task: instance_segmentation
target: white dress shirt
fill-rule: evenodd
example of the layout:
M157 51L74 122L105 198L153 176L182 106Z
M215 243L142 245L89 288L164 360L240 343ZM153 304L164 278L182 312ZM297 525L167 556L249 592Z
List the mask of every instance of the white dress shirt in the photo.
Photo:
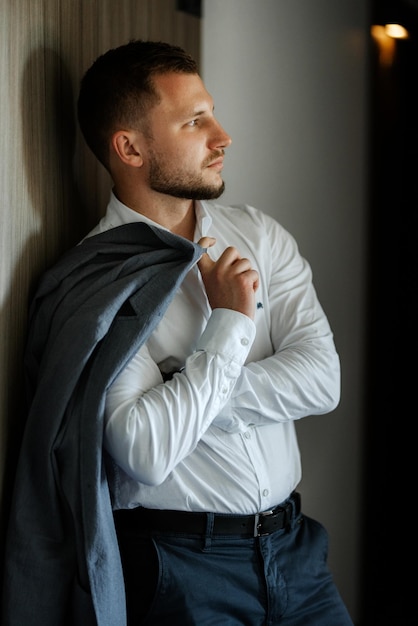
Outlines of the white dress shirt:
M191 269L152 335L114 382L107 395L105 423L105 447L116 462L117 471L111 486L114 508L131 508L140 505L150 508L249 514L267 510L287 498L301 480L301 465L294 420L310 415L327 413L335 409L340 397L340 365L329 324L316 296L308 263L300 256L294 238L272 218L250 206L228 207L206 201L197 203L195 241L206 235L216 237L216 244L207 251L215 261L227 246L235 245L242 257L247 257L259 274L260 284L256 294L257 307L254 321L242 314L228 309L211 310L197 265ZM112 193L106 214L90 235L127 223L141 221L158 225L122 204Z

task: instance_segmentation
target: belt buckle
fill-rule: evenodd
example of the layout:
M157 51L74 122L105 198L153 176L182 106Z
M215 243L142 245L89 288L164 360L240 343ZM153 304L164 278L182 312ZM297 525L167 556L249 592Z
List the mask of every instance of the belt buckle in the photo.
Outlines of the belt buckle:
M261 513L257 513L255 514L254 525L253 536L255 537L259 537L264 536L270 534L268 533L260 533L261 523L260 518L261 518L272 515L275 511L272 509Z

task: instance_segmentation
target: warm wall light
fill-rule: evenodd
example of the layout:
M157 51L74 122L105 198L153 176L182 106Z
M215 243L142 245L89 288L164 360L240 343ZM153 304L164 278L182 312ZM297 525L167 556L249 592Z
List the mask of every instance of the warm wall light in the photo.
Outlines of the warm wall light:
M389 67L393 64L396 50L396 39L407 39L409 35L408 31L403 26L393 23L384 25L373 25L371 28L371 34L378 46L379 50L379 61L382 66Z
M384 28L387 35L388 36L395 39L406 39L410 36L408 32L404 27L399 24L393 23L388 23L390 24L386 24Z
M393 63L395 52L395 48L396 44L395 40L391 37L389 37L384 26L380 25L373 25L371 28L371 34L377 45L379 50L379 64L385 67L390 67Z
M409 35L408 30L399 24L387 24L383 26L379 24L374 24L371 28L371 34L379 49L379 63L384 67L390 67L393 63L395 57L396 47L396 39L408 39Z

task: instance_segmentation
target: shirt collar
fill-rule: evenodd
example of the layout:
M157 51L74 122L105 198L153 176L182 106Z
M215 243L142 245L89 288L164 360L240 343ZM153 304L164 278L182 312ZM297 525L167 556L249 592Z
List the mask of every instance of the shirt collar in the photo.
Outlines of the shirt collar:
M112 189L110 196L107 213L111 222L112 227L128 223L137 222L144 222L151 225L168 230L154 221L140 213L131 209L120 201L116 196ZM196 226L195 231L195 236L196 240L208 234L212 221L207 209L205 201L195 201Z

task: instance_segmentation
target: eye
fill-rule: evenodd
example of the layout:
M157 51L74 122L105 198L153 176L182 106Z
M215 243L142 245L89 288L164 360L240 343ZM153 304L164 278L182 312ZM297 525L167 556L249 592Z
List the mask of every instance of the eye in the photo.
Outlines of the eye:
M193 127L194 127L198 125L198 119L194 119L192 120L186 124L188 125L186 126Z

